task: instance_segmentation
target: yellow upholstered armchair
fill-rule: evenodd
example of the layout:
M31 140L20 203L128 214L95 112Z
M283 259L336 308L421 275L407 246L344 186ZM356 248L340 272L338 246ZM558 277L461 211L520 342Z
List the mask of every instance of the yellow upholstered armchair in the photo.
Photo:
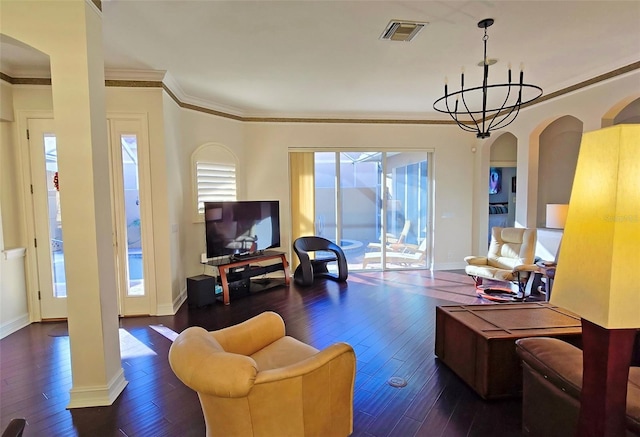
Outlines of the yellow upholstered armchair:
M490 246L487 256L468 256L464 258L467 264L464 271L473 278L477 287L482 294L481 286L484 279L508 282L514 285L513 290L513 296L495 300L524 300L530 295L530 290L527 286L527 281L530 274L539 270L534 261L537 238L537 229L493 227ZM489 290L484 290L484 296L489 298Z
M216 331L209 332L199 327L188 328L177 337L169 351L169 361L174 372L183 383L198 393L206 422L207 436L347 436L353 432L353 398L355 371L355 354L351 346L345 343L336 343L320 351L285 334L285 326L281 317L273 312L265 312L240 324Z

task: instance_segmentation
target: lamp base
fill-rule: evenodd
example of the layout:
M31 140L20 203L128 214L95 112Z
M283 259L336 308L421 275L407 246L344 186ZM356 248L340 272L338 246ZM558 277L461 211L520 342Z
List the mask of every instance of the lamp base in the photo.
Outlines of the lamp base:
M615 437L624 436L626 431L626 402L628 378L636 329L607 329L586 320L582 318L583 366L583 381L580 399L581 403L578 426L577 435L581 437Z

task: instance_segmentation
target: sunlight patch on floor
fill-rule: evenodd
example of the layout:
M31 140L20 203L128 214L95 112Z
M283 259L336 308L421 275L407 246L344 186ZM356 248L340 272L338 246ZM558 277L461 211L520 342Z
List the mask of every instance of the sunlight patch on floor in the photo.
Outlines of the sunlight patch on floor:
M175 339L178 335L178 333L163 325L149 325L151 329L153 329L154 330L168 339L172 341L176 340Z
M157 355L155 352L123 328L119 328L120 345L121 359L133 358L145 356Z

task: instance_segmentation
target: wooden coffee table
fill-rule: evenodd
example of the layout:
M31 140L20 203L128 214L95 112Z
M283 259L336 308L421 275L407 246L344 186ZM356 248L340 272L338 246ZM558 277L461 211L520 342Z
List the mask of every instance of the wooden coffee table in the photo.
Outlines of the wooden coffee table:
M581 324L579 316L546 302L533 303L451 306L440 306L436 308L436 331L435 354L484 399L491 399L522 395L522 371L520 361L515 352L515 340L527 337L553 337L562 339L579 347L581 346Z

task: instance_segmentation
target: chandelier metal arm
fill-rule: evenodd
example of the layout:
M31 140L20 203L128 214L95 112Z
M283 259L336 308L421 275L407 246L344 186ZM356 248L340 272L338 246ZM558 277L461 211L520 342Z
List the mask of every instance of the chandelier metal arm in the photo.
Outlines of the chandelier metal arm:
M509 68L508 79L508 87L506 95L504 100L500 108L491 119L491 121L487 130L496 129L503 127L511 123L515 118L515 117L509 122L507 124L501 125L513 112L517 106L518 110L515 115L517 116L519 109L521 103L522 95L522 73L521 78L520 86L518 92L518 99L516 102L516 104L511 107L509 112L496 123L495 123L499 115L504 111L512 91L511 82L511 71ZM484 124L483 129L484 131Z
M511 71L509 68L508 79L509 77L507 91L503 102L500 108L492 118L491 122L489 125L488 130L490 131L492 126L494 122L500 114L504 111L512 91L511 80ZM522 87L520 86L518 95L518 99L514 106L519 105L521 101L522 91ZM508 117L512 113L514 108L511 108L508 114L504 117L503 117L501 121ZM500 124L499 121L496 126Z
M470 111L466 101L464 92L464 88L463 87L459 93L460 95L460 99L461 99L466 110L465 114L468 114L471 118L476 127L477 128L472 131L476 131L479 127L479 123L474 116L474 112ZM464 72L461 77L464 78ZM464 79L462 79L463 83ZM485 113L483 110L483 114Z
M449 114L452 112L446 103L447 99L458 98L464 93L470 93L473 91L483 90L482 86L471 88L469 88L451 93L439 98L433 105L433 109L439 112ZM539 98L542 94L542 89L537 86L529 84L522 84L523 89L528 88L533 90L537 90L537 95L534 97L527 100L508 105L501 108L491 109L487 109L487 113L497 112L525 105ZM487 89L507 87L520 87L520 84L508 84L495 84L487 85ZM463 114L467 115L472 114L483 114L482 110L471 110L467 111L456 111L457 114ZM443 105L439 109L438 105Z
M460 121L458 118L458 105L459 101L456 97L454 111L451 111L449 105L449 101L447 93L448 89L447 84L445 84L445 96L443 97L446 108L446 111L457 124L461 128L466 131L471 132L476 132L478 128L473 128ZM462 77L461 81L462 91L464 90L464 78Z
M520 105L515 105L510 108L506 114L501 110L494 115L488 129L498 129L503 128L513 122L519 113ZM506 122L512 114L514 116L507 122ZM499 120L498 117L502 114L504 114Z

